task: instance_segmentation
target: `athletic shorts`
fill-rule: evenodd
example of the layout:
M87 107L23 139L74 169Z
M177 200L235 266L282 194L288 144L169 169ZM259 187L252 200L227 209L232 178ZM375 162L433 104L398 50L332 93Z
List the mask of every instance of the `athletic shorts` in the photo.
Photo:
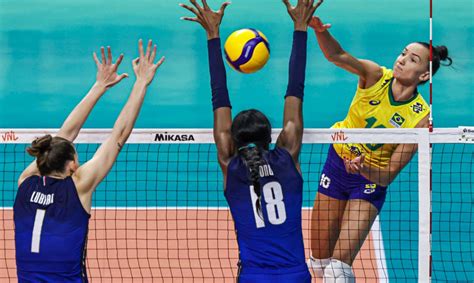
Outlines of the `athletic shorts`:
M68 274L67 275L59 273L38 272L17 271L18 281L20 283L24 283L53 282L76 283L83 283L88 282L87 277L82 277L79 273L79 275L72 276Z
M385 200L387 191L387 187L383 187L373 183L368 180L361 175L355 174L350 174L346 172L343 159L337 154L333 146L330 146L325 164L321 176L318 192L324 195L340 200L362 199L367 201L376 207L379 212L380 212Z
M238 283L311 283L311 276L308 270L294 273L280 274L240 274L238 278Z

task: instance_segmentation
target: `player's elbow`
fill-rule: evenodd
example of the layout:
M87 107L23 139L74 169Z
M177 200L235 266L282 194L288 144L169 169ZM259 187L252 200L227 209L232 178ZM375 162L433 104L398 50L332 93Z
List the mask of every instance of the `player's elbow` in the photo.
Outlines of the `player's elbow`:
M336 64L340 63L342 60L345 53L342 49L341 50L330 52L328 52L324 54L326 59L330 62Z

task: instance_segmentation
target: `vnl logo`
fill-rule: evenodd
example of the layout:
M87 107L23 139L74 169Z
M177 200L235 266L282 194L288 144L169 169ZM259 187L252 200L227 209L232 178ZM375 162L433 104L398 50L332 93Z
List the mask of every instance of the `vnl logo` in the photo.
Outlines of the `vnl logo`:
M13 131L8 131L10 132L6 132L1 134L1 138L3 142L15 141L19 139L16 135L17 134Z

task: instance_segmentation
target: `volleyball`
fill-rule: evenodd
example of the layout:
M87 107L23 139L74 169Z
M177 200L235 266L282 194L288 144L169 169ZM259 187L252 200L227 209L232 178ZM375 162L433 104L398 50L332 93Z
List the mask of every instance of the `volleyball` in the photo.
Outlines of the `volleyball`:
M234 69L242 73L247 73L245 74L253 73L261 69L267 62L270 56L270 47L267 39L263 33L255 29L245 28L233 32L227 39L224 46L225 54L227 63Z

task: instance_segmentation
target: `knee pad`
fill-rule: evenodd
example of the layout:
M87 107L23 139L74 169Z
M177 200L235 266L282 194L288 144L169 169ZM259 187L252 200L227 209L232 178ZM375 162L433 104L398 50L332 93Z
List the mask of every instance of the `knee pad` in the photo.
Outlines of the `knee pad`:
M355 283L355 276L352 270L351 266L341 261L334 259L329 263L324 270L324 274L323 281L325 283Z
M317 278L323 278L324 274L324 270L327 265L329 264L331 259L330 258L322 259L317 259L310 256L310 257L307 262L308 267L312 270Z

